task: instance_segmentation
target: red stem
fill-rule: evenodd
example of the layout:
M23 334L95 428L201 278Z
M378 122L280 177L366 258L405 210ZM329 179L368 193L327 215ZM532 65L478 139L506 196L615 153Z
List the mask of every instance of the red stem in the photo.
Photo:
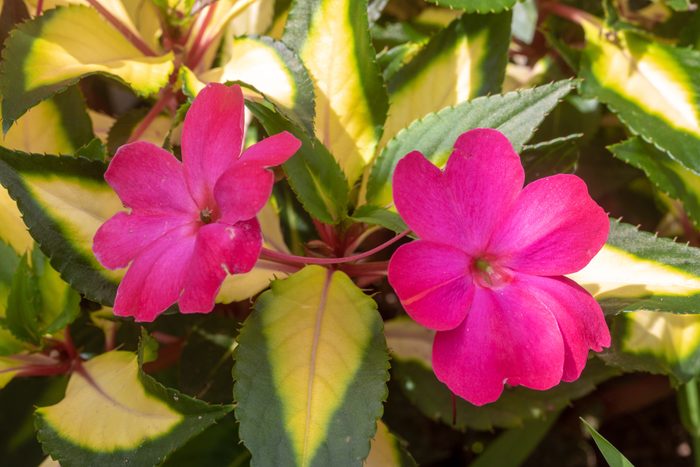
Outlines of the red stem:
M598 18L586 12L567 5L556 3L542 3L541 9L555 14L556 15L576 23L581 24L587 22L597 24L600 22Z
M162 90L159 98L136 128L134 129L127 142L130 143L139 139L158 116L164 109L168 103L168 100L172 97L173 93L172 88L168 87Z
M316 258L292 255L284 253L278 252L263 248L260 257L262 259L277 262L284 264L308 264L329 265L347 263L357 261L368 257L388 247L407 235L411 230L407 230L395 236L386 242L372 249L355 255L338 258Z
M97 0L87 0L90 5L92 6L135 47L146 56L157 56L157 54L144 42L142 38L132 32L128 27L112 14Z
M37 3L36 12L36 16L40 16L43 12L43 0L38 0Z
M191 69L195 69L201 60L206 50L203 46L202 42L205 31L213 16L217 6L217 3L212 3L209 7L195 38L192 46L185 61L186 65Z

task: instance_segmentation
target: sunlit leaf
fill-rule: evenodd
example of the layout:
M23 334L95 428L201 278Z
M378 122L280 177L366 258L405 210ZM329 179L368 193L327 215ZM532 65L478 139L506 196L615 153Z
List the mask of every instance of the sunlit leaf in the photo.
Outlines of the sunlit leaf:
M71 376L64 398L58 404L37 409L36 418L39 439L47 453L64 467L90 465L156 465L167 455L231 410L230 406L209 405L164 387L140 371L137 354L121 351L110 351L86 362Z
M639 371L669 375L676 383L688 381L700 373L700 316L696 314L681 314L644 310L621 313L612 320L611 330L613 338L613 346L602 356L606 361L627 371Z
M666 151L676 160L696 173L700 173L700 160L697 156L697 148L700 143L700 52L687 48L677 48L633 30L608 31L592 20L583 22L586 39L586 47L582 56L580 76L584 78L582 89L585 94L595 97L607 104L632 131L647 141Z
M631 225L616 221L611 221L611 230L607 243L585 268L578 272L569 276L589 291L601 304L606 312L611 314L627 311L647 310L694 314L700 312L700 249L681 244L665 238L660 238L650 233L640 231Z
M3 131L7 131L15 120L36 104L76 82L81 78L93 74L103 74L122 81L139 94L145 96L154 95L167 82L173 66L173 53L155 57L146 57L123 36L103 19L94 9L78 5L73 5L49 10L43 15L20 25L7 39L3 53L3 70L0 79L2 98Z
M259 297L255 310L241 330L234 369L234 398L237 403L236 414L240 424L240 436L253 455L253 462L260 465L339 465L358 464L367 456L386 393L388 362L381 320L373 300L364 294L344 273L315 266L308 266L287 279L274 282L271 290Z
M393 75L388 84L390 106L380 146L384 146L400 130L416 119L445 107L455 105L478 96L499 92L505 72L510 34L511 14L507 12L498 14L476 15L464 14L435 36L405 65Z
M350 184L354 183L360 175L365 165L373 158L387 112L387 96L375 58L375 53L370 40L366 0L297 1L293 3L286 26L283 40L298 52L314 83L315 107L315 135L322 144L326 146L341 166Z
M386 207L392 203L391 184L391 177L398 161L408 153L415 150L420 151L434 163L440 165L445 162L458 136L468 130L475 128L496 128L505 134L514 146L515 150L519 151L545 117L574 86L573 81L560 81L527 90L500 95L480 97L453 107L448 107L414 122L407 128L399 133L387 144L374 165L367 185L366 200L368 204Z
M314 104L313 85L306 70L297 55L281 42L264 37L240 37L232 40L230 56L222 66L211 69L198 76L201 85L194 83L194 96L200 90L204 83L213 82L241 81L251 85L280 107L297 116L307 129L313 130ZM242 88L245 94L255 96L254 92L246 88ZM183 83L192 86L192 77Z
M32 236L53 266L69 284L89 298L107 305L111 305L116 291L116 286L124 271L108 271L99 264L92 253L92 239L99 226L110 217L123 209L122 203L102 177L107 166L102 162L76 158L60 157L51 157L14 152L0 148L0 182L18 202L19 208Z

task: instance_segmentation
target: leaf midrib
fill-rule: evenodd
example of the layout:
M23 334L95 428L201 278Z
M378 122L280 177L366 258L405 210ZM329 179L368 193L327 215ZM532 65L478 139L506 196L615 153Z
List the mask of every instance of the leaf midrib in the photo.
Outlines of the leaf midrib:
M333 273L330 269L326 271L326 278L322 289L318 307L316 314L316 318L310 358L307 394L306 412L304 434L301 462L302 467L308 465L308 454L309 434L311 426L312 408L312 402L315 378L317 359L317 352L319 344L322 324L330 285Z

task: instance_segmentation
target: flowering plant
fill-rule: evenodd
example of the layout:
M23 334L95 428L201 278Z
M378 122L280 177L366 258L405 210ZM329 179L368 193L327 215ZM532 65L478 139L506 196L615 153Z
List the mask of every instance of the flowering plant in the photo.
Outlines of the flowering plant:
M700 178L700 45L694 1L661 1L643 9L628 1L591 2L432 0L436 5L360 0L75 1L5 0L0 11L2 136L0 142L0 418L5 421L0 449L8 465L406 465L487 465L570 464L591 444L566 428L575 414L609 462L628 462L593 426L618 441L611 420L616 411L641 409L630 393L645 401L675 393L686 438L663 464L700 444L698 405L700 278Z

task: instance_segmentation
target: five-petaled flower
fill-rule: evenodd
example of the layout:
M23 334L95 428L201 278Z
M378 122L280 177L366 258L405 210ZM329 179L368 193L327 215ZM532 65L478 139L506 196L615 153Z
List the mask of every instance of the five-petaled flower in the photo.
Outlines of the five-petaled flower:
M95 235L93 249L99 262L110 269L129 267L118 289L114 306L115 315L133 316L139 321L151 321L177 301L182 313L208 312L212 310L217 293L226 275L248 272L255 265L262 247L262 234L256 215L268 200L274 181L274 174L266 168L283 163L298 150L300 143L294 136L285 132L264 139L241 153L244 136L244 111L243 96L239 87L210 84L195 99L185 118L182 139L182 163L163 149L147 142L137 142L121 146L109 166L105 178L131 212L120 212L103 224Z
M478 406L498 399L505 383L543 390L579 377L586 363L589 349L599 351L610 345L610 336L600 306L583 288L563 275L582 269L602 247L607 238L609 224L606 214L591 198L583 181L574 175L556 175L535 181L523 188L524 174L520 159L505 136L496 130L476 129L459 136L443 173L418 152L411 152L398 163L393 180L394 201L400 214L420 240L400 246L391 259L387 275L407 313L421 325L437 331L433 346L433 366L436 376L456 394Z

